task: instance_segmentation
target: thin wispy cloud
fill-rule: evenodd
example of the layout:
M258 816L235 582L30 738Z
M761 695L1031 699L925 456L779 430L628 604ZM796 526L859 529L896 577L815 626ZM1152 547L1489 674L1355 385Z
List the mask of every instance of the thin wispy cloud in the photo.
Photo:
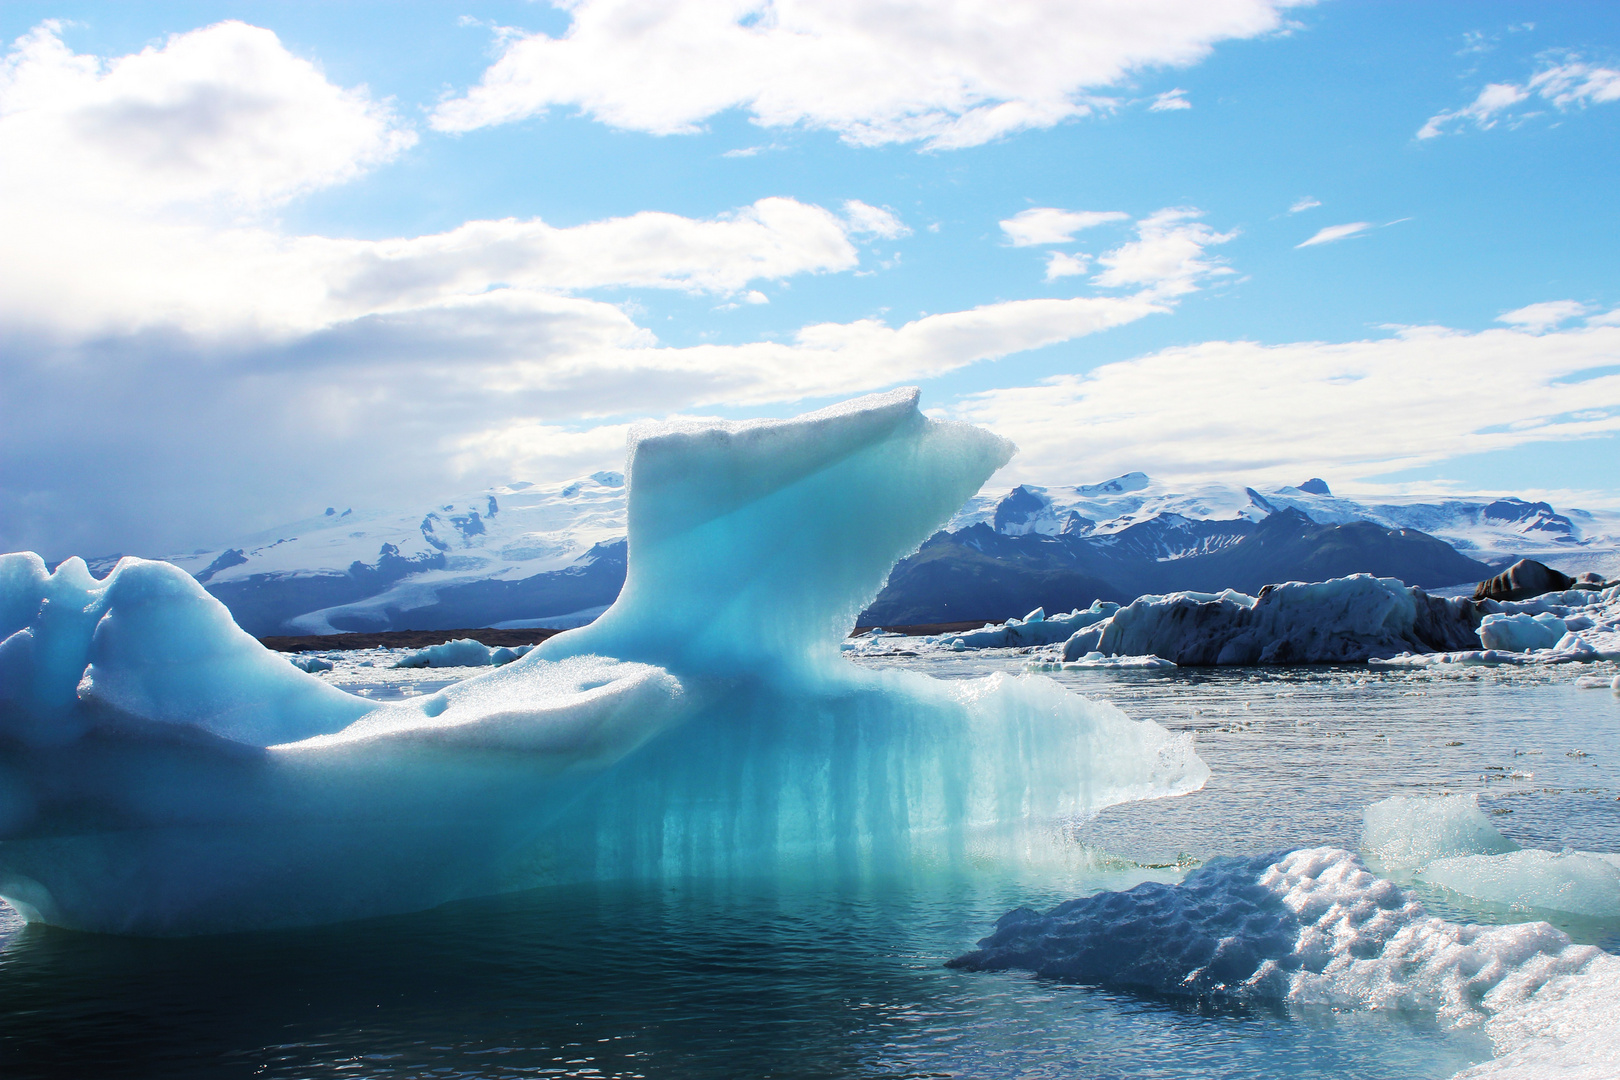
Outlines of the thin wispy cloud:
M1428 140L1469 123L1480 130L1489 130L1501 123L1516 127L1534 115L1536 110L1550 106L1560 112L1570 112L1594 105L1620 101L1620 70L1586 63L1577 57L1567 55L1547 62L1524 83L1494 83L1486 85L1468 106L1432 115L1417 133L1417 139Z
M1365 232L1373 227L1370 222L1353 222L1323 228L1301 243L1296 245L1296 249L1329 243L1353 237Z
M1149 108L1151 112L1170 111L1192 109L1192 103L1186 99L1186 90L1178 88L1157 95Z
M1542 441L1578 439L1620 432L1620 374L1612 366L1620 348L1620 325L1534 334L1514 328L1469 333L1438 327L1409 328L1387 339L1266 346L1252 342L1214 341L1160 352L1027 386L992 390L970 396L953 415L992 427L1020 445L1020 477L1038 483L1067 483L1141 468L1158 477L1190 481L1227 479L1237 475L1294 483L1302 461L1364 477Z
M1306 196L1298 199L1289 207L1288 214L1295 214L1309 210L1318 207L1322 205L1320 201L1310 196Z

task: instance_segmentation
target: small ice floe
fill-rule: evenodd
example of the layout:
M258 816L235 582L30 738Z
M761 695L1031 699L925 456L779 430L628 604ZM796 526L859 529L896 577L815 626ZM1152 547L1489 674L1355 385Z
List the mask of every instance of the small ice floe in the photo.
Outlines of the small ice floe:
M409 652L397 660L393 666L399 668L481 667L502 665L513 662L531 650L533 645L491 648L471 638L462 638Z
M1369 658L1368 665L1398 667L1426 667L1452 664L1459 665L1522 665L1535 662L1535 657L1525 654L1493 649L1420 654L1404 652L1388 658Z
M1447 921L1430 914L1407 889L1372 872L1353 851L1326 847L1245 857L1212 859L1176 884L1151 883L1067 901L1042 914L1026 906L1005 914L975 949L946 966L982 971L1018 969L1053 979L1226 1001L1277 1000L1338 1010L1426 1011L1455 1026L1481 1025L1493 1043L1495 1058L1467 1072L1467 1077L1608 1077L1620 1073L1620 958L1580 943L1543 921L1499 926ZM1470 798L1395 798L1368 807L1363 843L1386 864L1479 900L1608 918L1620 916L1620 856L1522 849L1495 830Z
M287 658L294 667L307 673L313 673L333 670L335 665L332 661L316 655L297 654Z
M1369 806L1364 813L1363 850L1389 868L1409 873L1412 878L1479 900L1519 909L1558 911L1597 917L1620 917L1620 855L1566 850L1525 849L1496 830L1479 808L1475 796L1452 795L1435 797L1393 797ZM1515 778L1529 778L1527 774L1514 773Z
M1343 1010L1425 1011L1455 1026L1483 1025L1497 1056L1467 1076L1614 1076L1620 1068L1620 958L1573 940L1543 921L1501 927L1453 922L1433 916L1404 888L1373 873L1351 851L1325 847L1249 857L1213 859L1176 884L1146 883L1124 892L1104 892L1062 903L1043 914L1025 906L1005 914L974 951L950 961L948 966L983 971L1022 969L1049 978L1219 1001L1278 1001Z
M1127 655L1115 656L1107 655L1099 651L1092 651L1074 660L1043 659L1026 662L1024 670L1035 671L1065 670L1094 668L1135 669L1160 669L1177 667L1176 663L1154 655L1131 656Z
M1037 608L1021 618L1010 618L1003 624L987 624L981 629L943 636L940 642L954 651L974 649L1031 647L1057 644L1068 640L1075 632L1111 617L1121 606L1116 603L1098 600L1086 609L1076 608L1065 614L1047 615L1044 608Z

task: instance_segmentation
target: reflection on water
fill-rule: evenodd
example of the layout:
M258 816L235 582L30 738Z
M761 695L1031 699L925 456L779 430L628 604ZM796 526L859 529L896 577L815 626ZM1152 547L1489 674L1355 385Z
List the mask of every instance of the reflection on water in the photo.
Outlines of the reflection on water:
M1347 669L1333 672L1062 672L1061 681L1171 727L1193 729L1216 778L1196 796L1112 809L1074 830L1078 841L1115 857L1066 881L1020 882L997 877L845 887L833 882L789 892L747 883L576 887L465 902L427 913L311 930L173 941L117 939L0 924L0 1076L20 1077L592 1076L1445 1077L1490 1052L1478 1033L1445 1031L1423 1016L1203 1008L1191 1003L942 968L1007 910L1175 874L1132 867L1318 843L1355 847L1362 807L1395 792L1476 791L1501 831L1528 845L1620 851L1620 699L1572 686L1576 672L1448 677ZM1530 913L1485 910L1456 897L1425 896L1440 913L1476 922L1526 918ZM910 661L939 676L1014 667L1015 657ZM1592 919L1566 930L1614 948L1620 925Z
M1442 1033L1428 1020L1327 1013L1291 1018L1283 1011L1201 1011L1194 1005L1039 982L1024 976L947 972L940 963L969 945L998 913L1024 898L1008 891L945 887L781 896L762 888L568 888L458 904L427 914L300 932L174 941L111 939L34 928L13 939L0 960L0 1049L7 1076L672 1076L822 1077L843 1076L1444 1076L1487 1054L1480 1041Z

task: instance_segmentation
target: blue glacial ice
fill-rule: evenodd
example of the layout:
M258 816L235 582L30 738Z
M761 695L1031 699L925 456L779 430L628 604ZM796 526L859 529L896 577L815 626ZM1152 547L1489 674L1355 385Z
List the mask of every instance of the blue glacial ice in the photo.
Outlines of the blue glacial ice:
M1193 791L1209 776L1189 740L1032 675L947 682L842 663L838 645L898 559L917 547L1013 453L1010 444L980 429L923 418L914 391L895 391L788 421L666 425L640 430L630 440L629 573L619 601L591 625L555 636L524 657L430 695L380 704L335 689L258 646L194 580L173 566L127 558L99 582L75 559L50 574L34 554L0 556L0 892L30 920L89 930L166 935L310 924L425 908L462 897L578 880L667 876L859 876L1061 861L1060 823L1116 803Z
M1430 797L1395 796L1369 806L1364 813L1362 848L1385 867L1431 885L1437 885L1467 897L1520 910L1561 912L1604 918L1620 918L1620 855L1566 850L1524 849L1494 828L1478 807L1475 796L1450 795Z
M448 641L421 649L409 651L398 659L393 666L399 668L471 667L501 666L515 661L530 652L533 646L526 645L515 647L489 647L473 639L463 638Z

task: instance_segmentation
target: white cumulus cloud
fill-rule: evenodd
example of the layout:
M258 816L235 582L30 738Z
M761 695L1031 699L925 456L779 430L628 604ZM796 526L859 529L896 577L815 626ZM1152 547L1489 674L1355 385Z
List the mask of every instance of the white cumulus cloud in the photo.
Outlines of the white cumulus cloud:
M1136 223L1138 239L1098 256L1097 263L1104 269L1092 279L1093 283L1105 287L1142 287L1155 297L1170 298L1196 291L1207 278L1231 274L1232 270L1222 260L1207 253L1205 248L1227 242L1237 236L1236 230L1220 233L1195 219L1201 215L1197 209L1186 207L1165 208Z
M933 148L971 147L1021 129L1042 128L1110 106L1094 95L1142 70L1196 63L1221 40L1253 38L1281 28L1281 10L1301 0L979 0L575 0L565 6L572 21L562 37L537 34L501 40L499 58L467 92L440 105L431 121L441 131L465 131L533 116L557 106L570 106L614 127L663 134L694 132L706 119L729 109L746 109L757 123L770 127L801 125L834 131L856 145L919 142Z
M1064 277L1085 274L1090 258L1083 254L1072 254L1056 251L1048 252L1045 281L1052 281Z
M1072 211L1055 208L1040 207L1025 210L1011 218L998 222L1011 245L1016 247L1067 243L1072 241L1076 232L1109 222L1128 219L1129 215L1118 211Z
M890 210L872 206L858 200L848 200L843 205L844 215L849 224L849 231L856 235L876 237L882 239L897 239L910 234L911 230Z
M271 31L232 21L169 37L162 45L109 61L73 53L60 39L61 24L48 21L17 40L0 65L0 159L5 159L4 198L72 204L84 201L148 207L216 200L233 206L258 207L351 179L408 149L417 139L385 103L372 99L364 87L344 88L332 84L312 63L291 55Z

